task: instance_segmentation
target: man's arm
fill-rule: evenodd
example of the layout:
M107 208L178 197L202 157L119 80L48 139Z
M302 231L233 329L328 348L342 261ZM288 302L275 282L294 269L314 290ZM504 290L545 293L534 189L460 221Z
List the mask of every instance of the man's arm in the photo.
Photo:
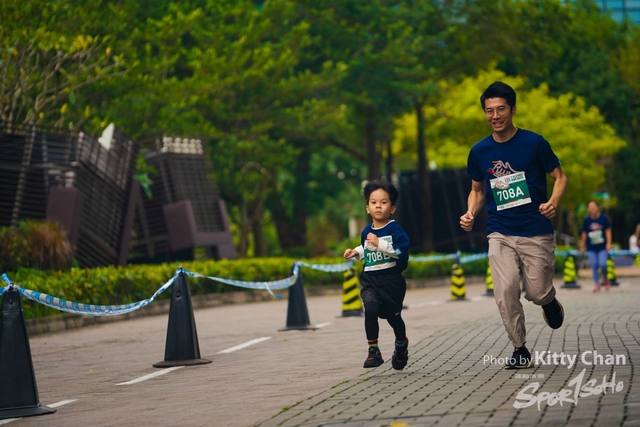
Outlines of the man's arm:
M464 215L460 217L460 224L463 230L467 231L471 231L476 216L483 208L485 200L486 182L484 181L477 182L479 181L472 180L472 187L468 197L468 210Z
M540 213L549 219L555 217L557 211L557 207L563 197L567 184L567 178L560 165L548 174L554 181L553 190L548 202L541 204L539 208Z
M606 230L605 228L606 244L606 248L607 252L610 252L611 250L612 238L612 232L611 228L607 228Z

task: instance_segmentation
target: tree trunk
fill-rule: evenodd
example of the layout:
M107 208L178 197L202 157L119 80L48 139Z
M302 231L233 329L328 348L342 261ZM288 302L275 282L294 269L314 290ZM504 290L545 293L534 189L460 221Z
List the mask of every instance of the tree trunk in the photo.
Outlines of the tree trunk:
M264 234L263 222L264 212L264 200L261 198L257 203L252 214L251 219L251 227L254 240L254 255L258 257L263 257L267 256L267 249L266 242Z
M380 156L376 142L376 133L375 114L373 108L367 108L365 111L365 151L367 158L367 176L368 180L374 180L380 177Z
M389 181L391 182L393 173L393 159L392 144L392 140L388 139L385 143L387 149L386 166L386 175Z
M288 216L285 208L281 201L278 199L271 204L270 210L272 211L273 219L276 229L281 250L285 252L289 249L295 246L290 225ZM274 194L273 198L277 199L280 196Z
M306 222L308 214L308 184L310 180L309 167L311 156L310 146L309 142L305 140L294 141L295 146L300 149L294 172L293 197L293 205L292 214L289 214L277 191L272 192L270 199L270 209L273 214L273 218L279 238L280 247L284 252L288 252L296 248L306 248Z
M238 249L238 256L241 258L245 258L247 255L248 241L248 237L250 224L247 213L247 205L245 200L242 200L240 206L240 232Z
M430 178L429 172L427 168L428 161L427 156L426 143L424 133L425 129L424 122L425 121L422 103L418 101L415 106L417 121L418 176L421 198L420 197L421 215L421 233L422 237L421 246L422 253L431 253L434 249L432 205L432 196Z

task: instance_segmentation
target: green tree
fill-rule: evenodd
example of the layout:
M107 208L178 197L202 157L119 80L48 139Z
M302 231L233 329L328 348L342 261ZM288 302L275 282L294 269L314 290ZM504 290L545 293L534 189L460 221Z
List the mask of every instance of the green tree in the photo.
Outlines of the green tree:
M87 13L82 6L71 2L53 1L16 2L10 1L0 4L1 27L0 33L0 119L5 122L40 125L44 124L77 128L91 113L91 108L88 104L79 109L77 100L82 90L98 82L126 74L134 64L126 59L122 53L113 47L113 40L108 36L94 32L78 20L77 16Z
M615 161L607 171L610 190L617 197L619 211L627 213L627 228L626 233L631 234L640 220L640 193L637 188L640 181L640 170L637 166L640 162L640 82L637 75L640 68L640 27L636 26L631 28L624 45L620 48L615 56L614 65L620 74L621 82L630 88L626 97L620 99L627 102L624 106L628 112L627 133L628 146L619 151L615 157Z

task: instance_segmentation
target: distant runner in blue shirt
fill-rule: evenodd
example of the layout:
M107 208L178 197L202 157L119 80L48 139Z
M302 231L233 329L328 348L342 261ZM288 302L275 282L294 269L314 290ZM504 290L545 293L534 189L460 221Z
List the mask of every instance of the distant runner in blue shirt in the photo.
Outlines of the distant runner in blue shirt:
M598 269L602 271L603 282L607 291L610 289L610 283L607 277L607 263L609 252L611 249L612 235L611 226L607 217L600 212L599 205L593 200L588 203L588 211L589 215L583 221L581 237L581 252L583 256L587 252L592 271L592 275L595 283L594 292L600 291L600 285Z
M556 209L565 191L567 180L557 157L546 140L536 133L514 127L512 120L516 112L516 93L510 86L502 82L495 82L486 89L480 98L486 119L494 132L473 146L468 156L467 171L472 179L472 188L468 198L468 211L460 217L461 227L466 231L471 231L476 215L480 213L486 200L488 211L487 225L489 245L489 259L494 287L494 296L509 338L515 349L507 364L506 369L530 368L533 364L531 355L526 346L526 332L523 306L521 300L519 263L523 265L523 283L526 299L543 308L543 316L550 328L557 329L562 325L564 314L563 308L556 298L552 281L555 270L555 245L551 220L556 214ZM547 198L546 175L555 180L551 197Z

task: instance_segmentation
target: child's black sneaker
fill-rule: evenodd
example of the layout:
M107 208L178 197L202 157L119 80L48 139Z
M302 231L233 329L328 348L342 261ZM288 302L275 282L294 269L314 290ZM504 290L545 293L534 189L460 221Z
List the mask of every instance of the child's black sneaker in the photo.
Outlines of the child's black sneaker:
M401 370L407 365L408 357L408 338L405 338L405 342L401 345L396 341L395 344L395 348L392 359L392 367L396 370Z
M551 302L542 306L543 310L543 317L548 326L553 329L557 329L561 327L563 323L564 315L564 311L562 306L556 298Z
M381 353L378 347L370 347L369 349L367 358L364 363L363 368L372 368L377 367L383 364L385 362L382 358Z
M523 346L515 349L511 358L507 361L505 369L522 369L529 368L533 366L533 361L530 353L528 349L523 345Z

